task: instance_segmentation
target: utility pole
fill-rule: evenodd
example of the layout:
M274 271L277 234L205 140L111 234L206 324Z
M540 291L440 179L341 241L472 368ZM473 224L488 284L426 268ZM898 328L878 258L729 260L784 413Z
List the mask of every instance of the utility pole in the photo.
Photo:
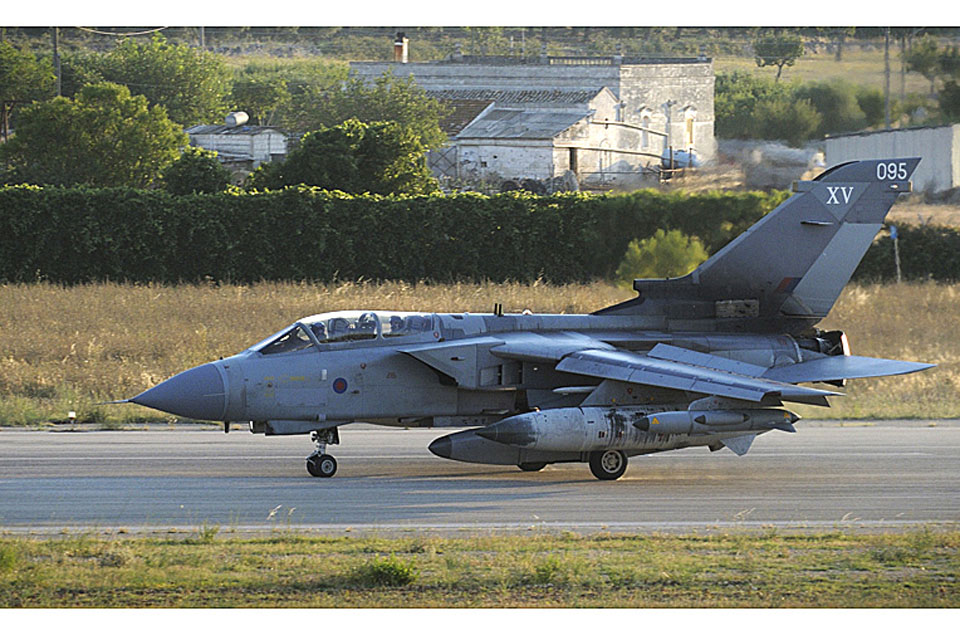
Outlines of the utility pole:
M884 107L885 121L885 128L888 129L891 127L890 88L890 63L889 59L890 37L890 27L885 27L885 34L884 62L885 66L885 87L884 91L885 99Z
M53 39L53 61L56 80L56 93L57 97L62 96L62 88L61 65L60 57L58 49L59 39L59 31L58 27L53 27L53 31L52 35Z
M200 26L200 48L201 50L205 50L205 30L204 26Z

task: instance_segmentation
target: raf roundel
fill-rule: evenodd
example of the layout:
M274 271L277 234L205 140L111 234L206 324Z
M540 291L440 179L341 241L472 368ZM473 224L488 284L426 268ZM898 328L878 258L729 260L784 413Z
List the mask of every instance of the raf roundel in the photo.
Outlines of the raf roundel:
M334 380L332 386L333 390L337 393L340 394L344 393L347 389L348 385L346 380L342 377Z

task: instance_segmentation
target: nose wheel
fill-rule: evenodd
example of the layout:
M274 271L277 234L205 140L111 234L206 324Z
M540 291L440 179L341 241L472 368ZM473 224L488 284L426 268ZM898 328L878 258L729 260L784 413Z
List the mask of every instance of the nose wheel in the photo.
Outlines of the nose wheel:
M311 455L306 458L306 469L311 476L325 478L331 477L337 472L337 463L334 457L324 452L328 444L339 444L339 438L336 426L328 429L313 431L311 434L311 438L316 445L316 449Z

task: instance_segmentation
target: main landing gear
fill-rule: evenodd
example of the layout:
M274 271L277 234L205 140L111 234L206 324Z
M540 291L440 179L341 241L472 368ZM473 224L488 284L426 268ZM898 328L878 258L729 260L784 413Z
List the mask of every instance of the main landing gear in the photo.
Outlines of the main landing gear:
M597 451L589 453L589 467L594 476L598 479L603 480L615 480L622 476L626 469L628 461L628 457L623 451L617 450L608 450L604 451Z
M311 432L311 439L316 445L315 451L311 455L306 458L306 467L311 476L327 478L333 476L337 470L337 463L334 457L324 452L328 444L339 444L339 439L337 427L325 429Z

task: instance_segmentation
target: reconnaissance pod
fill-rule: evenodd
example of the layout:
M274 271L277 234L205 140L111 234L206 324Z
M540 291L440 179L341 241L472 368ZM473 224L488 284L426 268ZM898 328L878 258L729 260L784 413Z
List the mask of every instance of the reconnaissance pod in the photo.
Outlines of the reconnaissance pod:
M636 298L586 315L435 313L340 311L306 317L237 355L189 369L127 401L194 419L250 424L254 432L269 435L311 434L317 448L306 460L307 472L318 477L334 476L338 463L325 449L340 442L338 427L357 422L410 427L464 427L429 444L437 456L467 462L517 466L531 472L555 462L586 462L597 479L612 480L624 474L630 456L694 446L745 454L756 436L772 430L793 432L799 416L783 407L784 402L825 405L836 391L800 385L825 382L840 388L847 379L903 374L921 370L933 365L851 355L844 333L815 328L824 319L875 237L896 197L911 190L910 178L920 158L854 161L833 167L815 179L796 183L792 196L684 278L635 281Z

